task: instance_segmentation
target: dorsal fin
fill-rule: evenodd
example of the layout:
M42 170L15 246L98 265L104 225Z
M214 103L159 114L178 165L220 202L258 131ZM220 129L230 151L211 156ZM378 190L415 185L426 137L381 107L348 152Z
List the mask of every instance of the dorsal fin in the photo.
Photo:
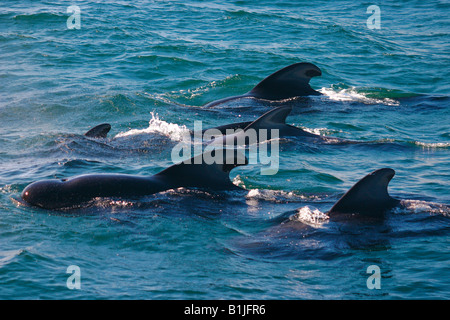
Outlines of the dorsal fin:
M217 145L217 144L238 146L253 144L270 140L273 138L279 138L281 132L287 135L303 132L303 130L286 124L286 118L292 110L292 106L283 106L271 110L267 112L254 121L249 123L243 130L241 128L237 128L234 133L225 132L225 135L215 138L208 143ZM265 131L261 133L261 129L265 129ZM278 130L274 134L273 130Z
M309 84L310 78L317 76L321 76L321 71L318 67L311 63L301 62L303 63L296 63L286 67L268 76L253 88L253 89L247 94L261 99L274 100L280 100L298 96L321 95L321 93L314 90Z
M85 136L93 138L106 138L108 133L111 129L111 125L107 123L105 123L96 126L84 134Z
M260 129L264 128L269 129L275 129L281 125L285 125L286 119L289 114L292 110L292 106L282 106L269 111L264 114L244 128L244 132L245 131L251 128L255 129Z
M241 189L231 182L229 176L230 171L235 167L248 164L248 161L242 151L236 149L232 150L218 149L213 150L171 166L164 170L153 176L161 178L175 187L191 187L206 188L214 190L226 190Z
M387 210L395 206L399 203L399 200L392 198L389 194L387 189L390 181L395 174L395 170L388 168L383 168L370 173L359 181L343 195L339 201L334 205L328 213L330 215L337 213L357 213L372 216L378 216L383 214Z

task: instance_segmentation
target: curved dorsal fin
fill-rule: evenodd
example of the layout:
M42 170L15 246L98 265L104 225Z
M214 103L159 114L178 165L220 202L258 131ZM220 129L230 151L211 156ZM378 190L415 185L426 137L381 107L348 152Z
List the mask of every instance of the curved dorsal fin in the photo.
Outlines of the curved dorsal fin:
M107 123L105 123L96 126L84 134L85 136L93 138L106 138L108 133L111 129L111 125Z
M244 132L245 131L251 128L255 129L266 128L276 128L280 125L285 125L286 118L292 110L292 106L282 106L269 111L264 114L244 128Z
M230 181L229 175L231 170L235 167L248 164L248 160L245 156L244 153L237 149L232 150L218 149L214 149L211 151L205 152L199 155L167 168L153 176L161 178L175 187L191 187L206 188L214 190L226 190L241 189Z
M359 181L343 195L339 201L332 207L328 213L330 215L337 213L356 213L373 216L382 215L387 210L395 206L399 203L399 200L392 198L389 194L387 189L390 181L395 174L395 170L388 168L384 168L375 171L367 175Z
M248 95L263 99L272 100L280 100L298 96L321 95L321 93L314 90L309 84L311 78L322 74L320 69L312 63L300 62L302 63L296 63L286 67L268 76L253 88L248 94Z

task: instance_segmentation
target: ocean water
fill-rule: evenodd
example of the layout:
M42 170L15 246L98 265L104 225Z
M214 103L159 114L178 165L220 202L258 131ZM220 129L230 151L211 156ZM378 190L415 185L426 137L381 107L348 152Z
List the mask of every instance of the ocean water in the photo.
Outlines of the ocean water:
M0 299L450 299L450 94L450 3L446 1L385 1L379 2L327 1L2 1L0 20ZM62 178L87 173L119 173L151 175L171 165L171 151L184 132L201 119L205 127L252 120L281 103L294 106L286 122L320 135L351 140L359 143L315 142L294 138L279 139L280 162L277 175L261 175L259 163L232 169L230 177L244 192L214 192L178 189L138 199L97 199L82 208L53 212L20 204L20 193L31 182L48 178ZM391 195L402 200L402 206L389 211L383 221L332 221L325 213L362 176L385 166L397 171L389 187ZM245 93L266 76L287 65L301 61L315 63L323 72L310 83L322 96L275 102L241 99L211 108L202 107L210 101ZM108 139L88 139L82 133L102 122L112 123ZM80 7L80 28L67 28L71 4ZM380 8L379 29L372 29L371 11L366 10L374 3Z

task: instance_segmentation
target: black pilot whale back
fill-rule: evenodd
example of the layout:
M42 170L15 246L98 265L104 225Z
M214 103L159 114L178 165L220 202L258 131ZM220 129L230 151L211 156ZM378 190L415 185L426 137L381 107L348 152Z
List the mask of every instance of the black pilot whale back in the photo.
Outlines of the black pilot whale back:
M230 182L229 175L230 171L237 166L247 164L247 159L243 154L237 151L231 156L225 153L227 157L223 159L222 163L214 163L208 164L203 160L208 156L214 159L213 150L172 166L150 177L122 174L87 174L65 179L52 179L37 181L27 186L22 193L22 199L30 205L46 209L59 209L77 207L97 197L118 197L123 198L140 197L153 194L167 190L183 187L188 188L203 188L213 190L227 190L242 189Z
M282 100L302 96L321 95L321 93L313 89L309 84L311 78L322 75L321 70L315 65L311 63L301 62L300 63L296 63L283 68L270 75L257 84L253 89L245 94L226 98L211 102L203 106L209 108L221 104L228 101L243 98L250 97L267 100Z

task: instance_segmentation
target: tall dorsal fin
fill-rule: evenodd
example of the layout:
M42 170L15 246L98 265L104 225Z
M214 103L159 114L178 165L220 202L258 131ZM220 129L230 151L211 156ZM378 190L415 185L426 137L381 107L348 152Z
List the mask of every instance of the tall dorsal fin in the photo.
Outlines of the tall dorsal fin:
M107 123L105 123L96 126L84 134L85 136L93 138L106 138L108 133L111 129L111 125Z
M268 76L253 88L248 94L248 95L263 99L272 100L280 100L298 96L321 95L321 94L310 87L309 82L312 77L321 76L321 71L318 67L311 63L300 62L302 63L296 63L286 67Z
M286 135L294 135L299 132L303 132L303 130L287 124L285 122L287 117L292 110L292 106L283 106L271 110L267 112L254 121L249 123L246 127L234 129L235 132L223 135L219 137L215 137L209 144L218 145L216 144L239 146L253 144L270 140L273 138L279 138L282 131ZM279 130L274 133L273 130Z
M191 187L206 188L214 190L226 190L241 189L231 182L229 176L230 171L235 167L248 164L248 161L242 151L236 149L232 150L219 149L215 149L211 151L202 153L202 154L174 165L153 176L161 178L175 187Z
M359 181L343 195L339 201L334 205L328 213L330 215L338 213L360 213L360 214L373 216L382 215L387 210L395 206L399 203L399 200L392 198L388 192L388 184L395 174L395 170L388 168L383 168L370 173Z
M245 131L251 128L256 129L266 128L269 129L275 129L281 125L285 125L286 119L289 114L292 110L292 106L282 106L269 111L264 114L244 128L244 132Z

